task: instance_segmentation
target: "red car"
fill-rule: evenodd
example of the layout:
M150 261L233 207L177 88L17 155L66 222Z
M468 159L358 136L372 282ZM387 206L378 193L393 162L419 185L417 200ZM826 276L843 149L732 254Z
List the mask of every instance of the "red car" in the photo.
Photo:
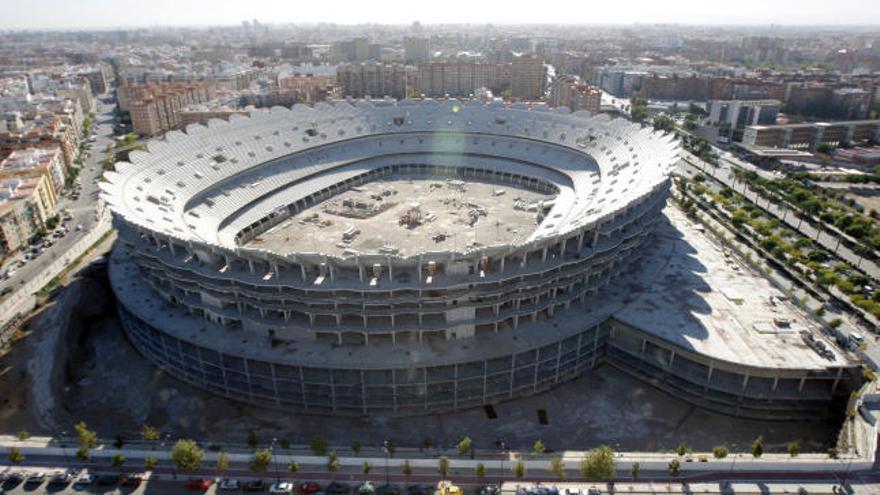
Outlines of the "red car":
M139 486L143 480L143 476L139 474L122 474L119 479L119 483L124 486Z
M186 486L189 489L195 491L206 491L210 488L212 484L212 480L192 479L187 481Z
M298 487L298 492L302 495L311 495L321 490L318 484L313 482L303 482Z

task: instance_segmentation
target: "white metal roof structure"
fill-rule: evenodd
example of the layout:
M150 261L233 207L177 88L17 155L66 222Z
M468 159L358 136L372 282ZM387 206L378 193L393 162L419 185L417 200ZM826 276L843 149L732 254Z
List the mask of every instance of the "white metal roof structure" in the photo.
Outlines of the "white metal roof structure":
M526 242L562 235L611 215L666 181L679 152L673 138L626 121L537 105L507 105L456 101L406 101L398 102L343 102L257 112L250 117L234 115L229 121L214 120L207 126L196 125L167 134L164 140L149 142L147 152L132 151L129 163L118 163L102 184L103 196L116 214L134 225L183 241L244 250L235 240L245 228L321 189L340 185L368 171L397 163L422 161L454 167L474 166L520 174L558 187L559 194L551 213Z

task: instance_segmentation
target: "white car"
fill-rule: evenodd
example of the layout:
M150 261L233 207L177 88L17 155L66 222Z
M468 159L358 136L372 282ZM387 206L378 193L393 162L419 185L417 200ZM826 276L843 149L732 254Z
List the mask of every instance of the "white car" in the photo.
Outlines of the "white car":
M94 474L86 473L82 473L75 479L74 484L77 485L91 485L95 480Z
M240 482L236 479L223 478L220 482L218 486L220 490L225 490L234 491L240 489Z
M274 483L270 486L269 493L275 495L289 495L293 493L294 485L290 482L277 482L279 483Z

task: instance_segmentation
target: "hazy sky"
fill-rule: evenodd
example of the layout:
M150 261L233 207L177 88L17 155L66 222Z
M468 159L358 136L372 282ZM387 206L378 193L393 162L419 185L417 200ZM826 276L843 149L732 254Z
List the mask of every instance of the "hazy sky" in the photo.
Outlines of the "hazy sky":
M282 1L258 0L0 0L0 29L87 28L136 27L166 25L203 25L236 24L248 18L268 23L305 22L367 23L410 23L416 19L424 23L561 23L574 24L643 22L784 25L807 24L880 24L880 0L739 0L731 1L689 0L555 0L544 2L532 0L384 0L290 0Z

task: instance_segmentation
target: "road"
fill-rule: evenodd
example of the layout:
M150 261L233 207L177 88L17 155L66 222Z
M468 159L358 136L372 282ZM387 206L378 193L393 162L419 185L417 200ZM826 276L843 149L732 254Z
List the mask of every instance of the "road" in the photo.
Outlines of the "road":
M96 210L99 190L96 181L102 173L100 162L105 148L113 142L113 105L105 104L98 99L94 130L96 141L91 143L90 156L84 160L79 176L82 186L79 198L75 202L67 195L59 197L57 210L68 209L73 218L67 224L70 230L68 234L59 239L36 259L25 262L24 266L17 268L10 278L0 283L0 290L6 287L12 288L13 292L2 297L0 301L12 296L15 290L29 280L33 279L52 261L65 253L74 243L88 232L97 222ZM20 253L5 262L1 272L25 259L24 253ZM82 225L82 230L76 231L76 225Z
M773 203L747 188L746 184L736 180L729 160L721 159L718 167L707 164L690 153L682 152L684 159L704 172L748 199L805 236L813 240L866 274L875 280L880 281L880 268L873 262L864 258L857 254L841 242L840 237L828 233L823 230L816 229L814 226L798 217L795 212L785 207Z

